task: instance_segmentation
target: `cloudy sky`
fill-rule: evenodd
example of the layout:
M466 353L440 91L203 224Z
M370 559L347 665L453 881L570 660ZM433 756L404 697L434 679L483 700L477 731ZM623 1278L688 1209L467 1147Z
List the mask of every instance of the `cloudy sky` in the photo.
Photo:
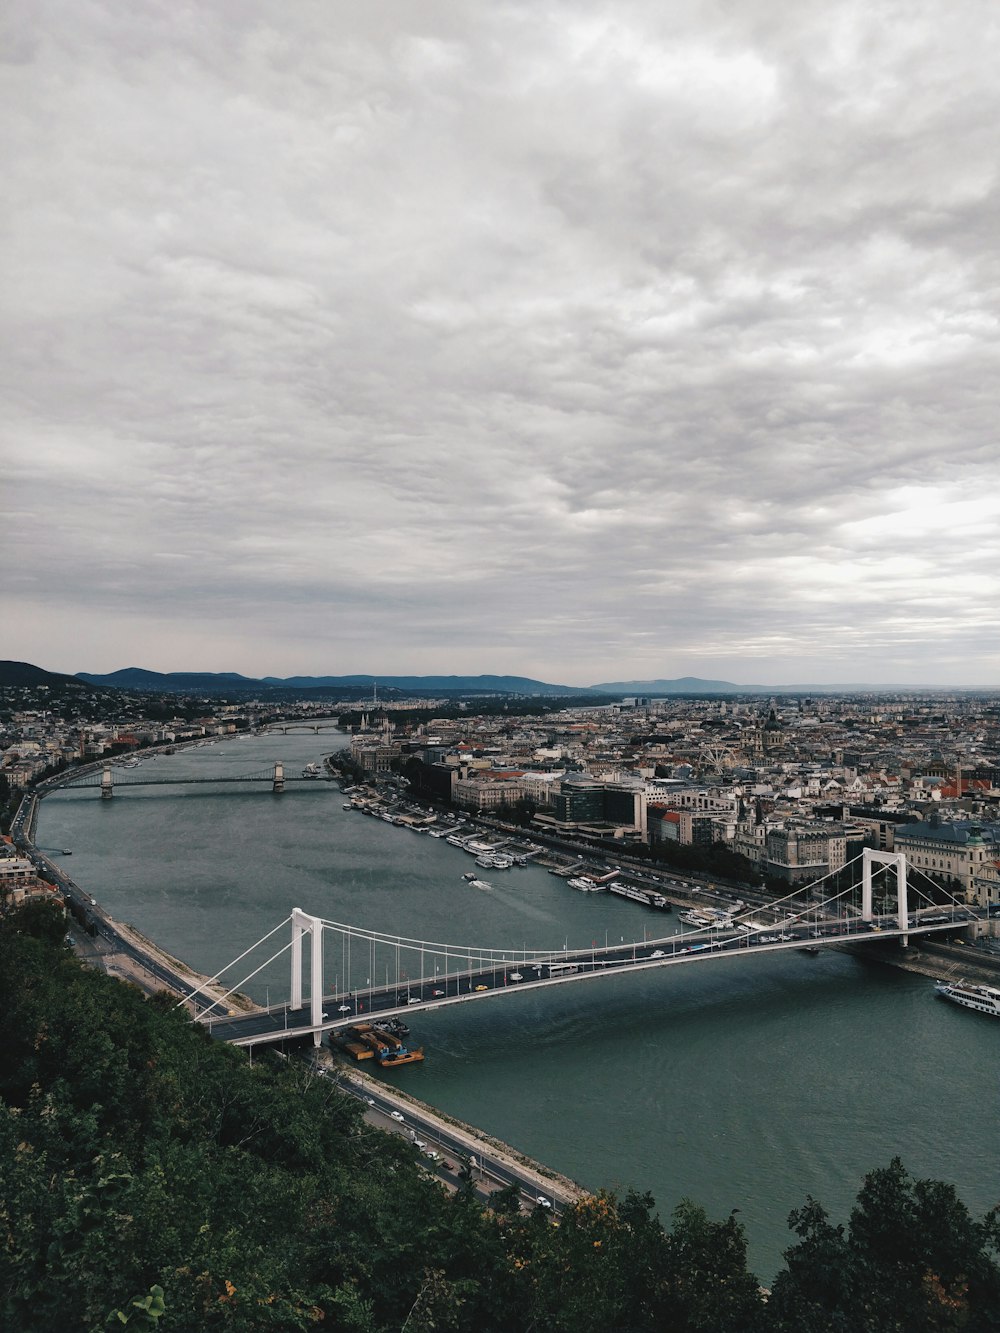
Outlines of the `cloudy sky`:
M451 0L8 0L2 37L3 237L4 656L63 671L148 667L270 674L512 672L570 684L691 674L751 683L862 681L1000 686L1000 461L998 396L1000 12L993 0L821 0L631 0L460 5Z

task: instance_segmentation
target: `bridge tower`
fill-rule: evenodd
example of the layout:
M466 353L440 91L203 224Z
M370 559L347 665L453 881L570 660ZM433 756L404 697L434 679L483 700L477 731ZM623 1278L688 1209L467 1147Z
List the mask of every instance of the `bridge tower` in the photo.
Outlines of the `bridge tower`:
M293 908L291 915L292 938L291 957L291 987L290 1010L301 1010L303 1006L302 955L303 936L308 933L310 937L310 1021L314 1029L313 1038L316 1048L321 1045L321 1034L323 991L323 923L321 919L310 916L298 908Z
M904 853L888 853L865 848L863 852L862 909L862 919L867 922L871 922L873 917L872 870L873 863L896 866L897 904L897 918L899 930L903 932L901 940L902 947L907 947L908 941L906 930L908 923L908 910L906 861Z
M100 798L103 800L110 800L113 796L113 783L112 770L110 766L104 766L102 773L100 788Z
M284 773L282 761L276 761L274 767L272 787L273 794L281 794L284 790Z

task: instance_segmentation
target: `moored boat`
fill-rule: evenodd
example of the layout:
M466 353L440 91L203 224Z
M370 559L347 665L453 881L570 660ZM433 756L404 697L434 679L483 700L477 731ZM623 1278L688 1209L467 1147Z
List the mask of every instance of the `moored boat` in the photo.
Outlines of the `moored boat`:
M382 1051L376 1055L377 1062L381 1068L385 1068L394 1066L423 1061L425 1057L423 1047L409 1048L404 1046L394 1050Z
M951 983L939 981L934 984L939 997L957 1004L1000 1019L1000 989L994 987L963 982Z
M701 928L707 927L713 924L712 919L707 915L699 911L687 909L678 913L678 918L681 922Z
M669 910L670 905L663 895L651 890L645 890L626 883L611 883L606 886L612 894L622 897L648 907L653 907L663 910Z

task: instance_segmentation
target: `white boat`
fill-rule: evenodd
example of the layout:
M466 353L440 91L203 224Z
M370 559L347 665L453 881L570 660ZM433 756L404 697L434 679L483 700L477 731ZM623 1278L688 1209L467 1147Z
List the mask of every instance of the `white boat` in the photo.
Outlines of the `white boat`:
M305 766L302 771L302 778L312 778L317 779L321 777L321 769L317 763L310 761Z
M678 913L678 918L681 922L701 928L705 928L714 924L712 918L701 912L693 910L686 910Z
M568 885L573 888L583 892L600 892L602 887L591 880L583 877L572 878L567 880Z
M493 886L488 882L477 878L470 881L470 887L472 887L483 890L492 890Z
M954 984L939 981L935 983L935 989L939 997L946 999L960 1005L1000 1019L1000 989L991 986L977 985L960 981Z
M621 883L612 883L607 886L612 894L622 897L648 907L652 906L660 909L669 909L669 904L663 895L650 891L646 891L632 885Z

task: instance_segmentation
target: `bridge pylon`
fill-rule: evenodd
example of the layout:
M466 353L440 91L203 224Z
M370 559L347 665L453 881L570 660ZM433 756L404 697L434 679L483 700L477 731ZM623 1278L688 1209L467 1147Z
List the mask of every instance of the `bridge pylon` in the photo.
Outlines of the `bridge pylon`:
M867 922L871 922L873 918L872 863L895 866L896 870L897 900L897 916L898 928L902 932L901 943L902 947L908 947L908 937L906 930L908 922L907 869L905 855L901 852L888 853L865 848L863 852L862 909L862 919Z
M283 765L281 761L276 761L274 767L272 785L272 791L276 794L281 794L284 790L285 782Z
M111 766L109 765L103 768L102 772L100 788L100 798L103 800L109 800L113 798L113 779Z
M314 1029L313 1037L315 1046L319 1047L321 1039L323 988L323 921L319 918L308 915L299 908L293 908L291 915L292 943L291 952L291 987L290 1010L301 1010L303 1006L302 955L303 937L307 932L310 936L310 1022Z

